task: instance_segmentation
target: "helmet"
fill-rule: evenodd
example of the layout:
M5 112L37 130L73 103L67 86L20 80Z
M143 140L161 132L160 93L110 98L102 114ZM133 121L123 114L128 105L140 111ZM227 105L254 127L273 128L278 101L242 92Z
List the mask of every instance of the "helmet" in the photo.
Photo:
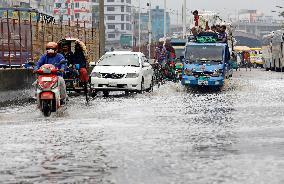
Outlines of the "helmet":
M55 42L48 42L46 45L46 51L48 56L52 57L56 55L58 47L58 44Z
M49 49L56 49L57 51L58 47L58 44L55 42L49 42L46 44L46 48Z

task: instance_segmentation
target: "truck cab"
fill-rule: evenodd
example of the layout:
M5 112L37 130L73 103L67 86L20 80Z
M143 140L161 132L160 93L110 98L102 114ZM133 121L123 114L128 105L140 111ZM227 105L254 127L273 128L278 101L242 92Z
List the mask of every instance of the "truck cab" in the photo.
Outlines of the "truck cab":
M185 53L183 63L182 83L184 86L191 87L205 86L212 87L221 87L224 85L225 79L230 77L230 66L229 62L230 58L230 53L229 48L227 43L218 43L218 35L213 33L208 35L200 35L195 37L194 40L190 40L187 44L185 48Z

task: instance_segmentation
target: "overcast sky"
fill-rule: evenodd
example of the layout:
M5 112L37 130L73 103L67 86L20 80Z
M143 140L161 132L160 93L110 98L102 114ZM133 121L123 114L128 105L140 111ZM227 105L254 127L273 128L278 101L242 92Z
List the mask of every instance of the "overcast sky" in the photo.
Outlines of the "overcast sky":
M261 11L268 15L275 15L276 18L276 13L271 13L272 10L279 11L281 11L281 9L275 7L276 5L283 6L284 8L284 0L187 0L187 8L191 10L198 9L203 10L201 9L212 10L217 11L221 13L221 15L228 17L228 14L236 14L239 8L240 9L256 9ZM167 0L167 9L179 10L181 13L181 9L183 0ZM151 2L153 7L157 5L160 5L160 7L164 8L164 0L140 0L141 1L141 5L145 7L147 2ZM137 2L140 1L138 0L133 0Z

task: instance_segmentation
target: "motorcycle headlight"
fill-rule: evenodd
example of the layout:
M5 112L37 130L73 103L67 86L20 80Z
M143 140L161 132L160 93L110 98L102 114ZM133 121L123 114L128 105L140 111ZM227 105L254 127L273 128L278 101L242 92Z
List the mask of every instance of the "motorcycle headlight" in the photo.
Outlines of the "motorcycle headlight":
M139 73L127 73L126 78L135 78L139 77Z
M102 77L101 73L97 72L92 72L91 75L91 77L103 78Z
M184 74L188 76L192 76L193 74L192 70L188 69L185 69L184 72Z

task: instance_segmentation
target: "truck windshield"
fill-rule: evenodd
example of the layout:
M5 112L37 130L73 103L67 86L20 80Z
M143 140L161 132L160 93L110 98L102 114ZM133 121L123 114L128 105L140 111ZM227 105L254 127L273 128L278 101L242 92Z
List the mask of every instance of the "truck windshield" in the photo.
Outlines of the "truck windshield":
M179 56L184 56L184 53L185 49L184 48L182 49L175 49L176 57L179 58L181 57Z
M206 45L188 45L186 49L186 60L190 62L191 63L200 63L217 64L222 63L223 59L223 52L224 48L222 46Z

